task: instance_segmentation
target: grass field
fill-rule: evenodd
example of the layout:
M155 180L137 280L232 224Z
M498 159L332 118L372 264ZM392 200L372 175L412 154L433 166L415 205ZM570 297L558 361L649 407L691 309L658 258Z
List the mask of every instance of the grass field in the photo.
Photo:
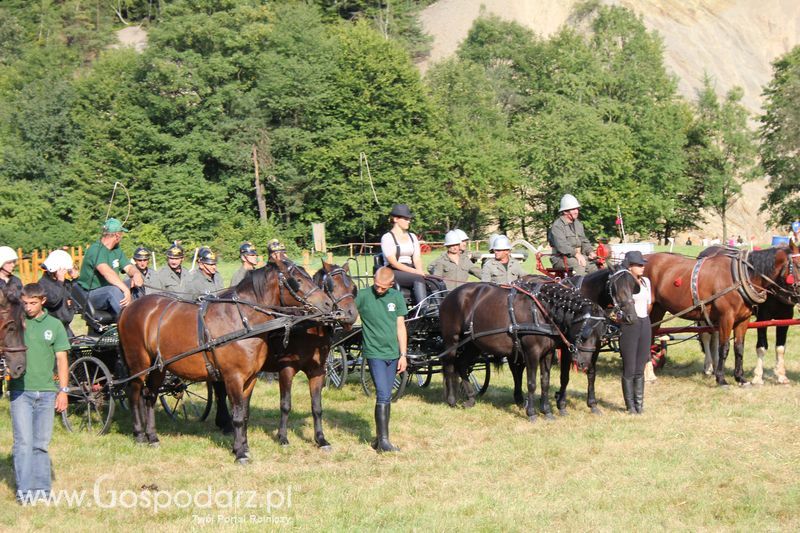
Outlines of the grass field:
M296 379L289 447L281 448L275 438L279 414L277 384L260 382L253 397L249 436L254 463L244 468L233 463L230 438L220 435L210 422L189 424L174 423L158 408L159 449L134 445L129 413L118 410L109 434L101 437L66 433L58 422L51 445L55 490L86 491L82 505L24 508L13 505L12 439L7 399L0 402L0 530L82 529L87 530L262 530L266 528L341 530L545 530L661 530L800 531L800 359L796 357L800 328L791 328L786 369L794 384L780 387L772 380L773 355L766 361L765 386L719 389L702 372L702 360L696 341L671 345L668 362L655 384L646 386L644 416L627 416L622 411L619 356L610 352L600 357L597 392L604 415L591 415L585 405L586 376L574 372L569 390L569 416L531 424L513 403L510 372L494 372L489 391L471 411L443 405L440 375L426 390L413 387L393 408L392 441L403 449L399 454L379 456L367 444L373 433L372 400L364 396L353 377L343 389L324 390L326 436L334 448L326 453L315 448L306 380ZM755 334L748 335L745 366L749 377L755 362ZM237 503L228 491L241 491ZM165 505L157 511L153 499ZM559 382L556 368L551 382Z

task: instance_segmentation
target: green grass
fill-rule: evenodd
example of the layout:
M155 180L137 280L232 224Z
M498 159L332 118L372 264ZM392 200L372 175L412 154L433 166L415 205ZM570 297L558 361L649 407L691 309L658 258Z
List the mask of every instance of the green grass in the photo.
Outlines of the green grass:
M14 508L13 477L10 460L11 432L7 401L0 402L0 498L8 512L0 513L0 529L149 529L187 530L223 527L257 531L265 527L249 517L283 517L295 528L334 530L453 530L465 526L475 530L800 530L800 458L798 409L800 405L800 362L792 355L800 340L797 328L790 333L788 371L794 384L721 389L701 373L702 360L695 341L671 346L668 363L656 384L646 386L644 417L623 415L619 381L620 361L616 354L601 355L597 392L604 415L591 415L585 405L585 376L573 372L569 392L569 416L530 424L512 401L510 372L494 373L489 391L472 410L450 409L441 402L441 377L436 375L428 390L410 386L408 395L393 406L392 441L403 449L396 455L378 456L367 445L373 433L372 400L364 396L353 377L345 388L324 390L326 436L335 445L330 453L315 448L305 379L296 379L289 448L280 448L275 439L279 413L277 385L259 382L253 397L249 439L254 461L248 468L233 464L229 439L216 432L211 423L177 424L157 411L162 446L158 449L136 446L130 436L131 416L119 410L109 434L101 437L67 433L57 423L51 447L55 478L54 488L92 492L95 480L107 474L100 488L101 503L108 503L112 491L202 491L206 489L252 491L264 498L271 491L292 491L292 506L267 513L265 509L169 509L161 510L88 507ZM749 374L755 362L753 334L748 338L745 366ZM774 360L769 356L766 377L770 376ZM197 522L210 516L210 526ZM559 383L556 369L551 383Z

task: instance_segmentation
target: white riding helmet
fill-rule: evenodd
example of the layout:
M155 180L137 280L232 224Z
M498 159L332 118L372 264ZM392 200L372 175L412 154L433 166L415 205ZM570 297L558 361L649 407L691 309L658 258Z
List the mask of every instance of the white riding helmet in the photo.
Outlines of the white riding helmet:
M460 229L456 229L454 230L453 230L461 241L469 240L469 236L462 230Z
M11 247L7 246L0 246L0 266L8 262L18 260L18 256L16 252Z
M493 245L493 250L497 251L498 250L511 250L511 243L507 236L503 235L500 235L495 238Z
M444 241L444 246L447 247L454 245L460 245L461 241L460 237L457 232L457 230L451 230L446 233Z
M44 268L49 272L53 273L63 269L69 270L73 268L73 260L69 253L63 250L53 250L48 256L42 264L43 269Z
M561 197L560 203L559 212L563 212L569 210L582 207L581 206L577 199L573 195L569 194L566 194Z

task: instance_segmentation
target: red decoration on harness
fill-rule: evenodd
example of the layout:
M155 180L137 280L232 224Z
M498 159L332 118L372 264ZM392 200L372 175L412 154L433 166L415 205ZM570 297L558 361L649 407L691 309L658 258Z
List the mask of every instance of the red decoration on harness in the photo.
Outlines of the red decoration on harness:
M794 285L795 281L795 279L793 275L791 274L789 274L786 278L785 280L788 285Z
M675 279L674 283L673 283L675 287L681 287L682 285L682 280L680 277Z

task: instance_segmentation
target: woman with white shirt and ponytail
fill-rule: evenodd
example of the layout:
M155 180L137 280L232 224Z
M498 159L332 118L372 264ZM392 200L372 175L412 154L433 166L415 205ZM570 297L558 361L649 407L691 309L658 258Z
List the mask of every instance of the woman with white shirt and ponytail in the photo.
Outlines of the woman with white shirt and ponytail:
M632 324L622 324L619 347L623 363L622 388L627 414L643 414L644 378L644 368L650 357L650 352L652 337L649 315L652 307L651 284L649 279L643 275L646 261L640 251L628 251L625 256L622 265L632 275L639 285L640 289L633 297L636 313L636 317Z

